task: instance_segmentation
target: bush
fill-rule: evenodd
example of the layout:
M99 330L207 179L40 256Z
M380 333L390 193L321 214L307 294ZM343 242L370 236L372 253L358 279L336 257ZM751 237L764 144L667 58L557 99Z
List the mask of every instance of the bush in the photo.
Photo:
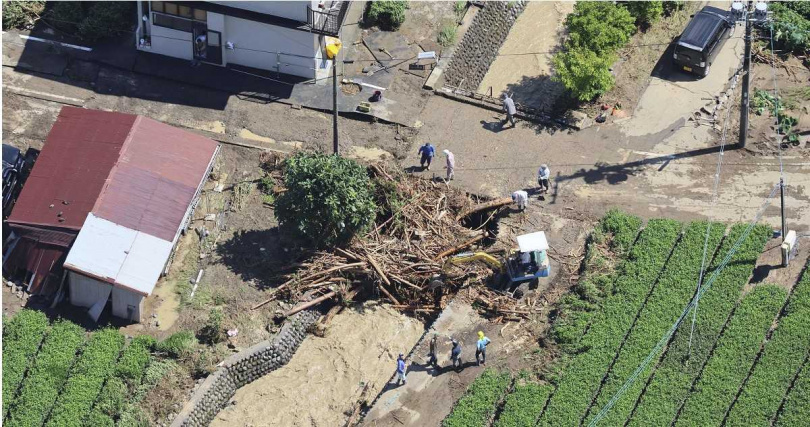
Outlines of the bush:
M157 344L157 350L163 352L167 353L173 357L185 357L191 350L195 340L194 335L190 332L186 331L182 331L173 334Z
M798 54L802 54L810 50L810 20L790 7L784 4L774 2L770 4L770 9L773 13L772 18L774 46L777 49L790 51ZM766 25L765 32L770 33L770 28Z
M593 52L596 56L605 57L612 55L615 51L626 44L630 37L635 31L635 21L626 8L614 4L610 2L594 1L576 2L574 10L566 19L566 24L569 34L568 50L575 48L584 48Z
M375 24L383 30L390 31L395 31L401 26L405 19L405 10L409 9L408 1L382 0L376 0L371 2L367 13L367 17L371 24Z
M78 26L79 35L84 39L92 42L106 37L117 36L122 32L130 30L133 24L135 17L134 11L135 7L135 2L119 1L111 1L107 2L95 2L88 10L86 17Z
M45 1L4 1L2 5L2 30L17 29L22 29L32 26L34 22L44 9Z
M630 1L630 2L621 3L635 19L636 25L643 28L647 28L658 20L664 14L664 6L662 1Z
M214 308L209 311L209 317L205 325L199 330L198 337L200 341L209 344L215 344L221 342L224 338L224 330L222 325L223 317L222 309Z
M371 183L364 168L352 160L337 156L320 154L299 153L287 159L285 163L285 186L287 190L276 199L276 208L275 213L281 228L317 246L333 245L348 242L356 233L364 231L375 217L376 207L372 197Z
M578 48L555 55L553 61L555 72L554 80L561 82L565 88L569 90L574 97L581 101L590 101L613 87L614 81L610 68L614 60L614 56L600 56L586 48Z
M453 23L444 26L441 30L438 36L437 41L441 46L446 47L452 46L456 42L457 36L457 26Z
M45 20L54 27L62 31L73 34L78 34L78 27L85 18L86 14L85 6L90 3L74 1L61 1L49 3L49 9L45 16Z
M683 9L684 5L684 0L676 0L674 1L663 1L663 10L665 16L670 16L674 13Z

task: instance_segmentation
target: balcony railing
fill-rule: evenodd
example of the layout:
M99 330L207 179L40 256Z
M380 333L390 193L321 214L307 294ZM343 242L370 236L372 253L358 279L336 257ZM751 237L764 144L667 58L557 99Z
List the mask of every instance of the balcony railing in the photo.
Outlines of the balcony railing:
M328 9L324 4L324 8L318 8L314 9L310 6L307 6L307 24L311 32L323 35L332 36L338 36L344 19L351 1L333 1Z

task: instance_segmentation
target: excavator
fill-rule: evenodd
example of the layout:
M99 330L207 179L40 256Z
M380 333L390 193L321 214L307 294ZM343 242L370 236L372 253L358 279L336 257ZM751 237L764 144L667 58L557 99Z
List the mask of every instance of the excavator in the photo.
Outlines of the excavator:
M506 289L513 294L519 285L526 282L532 282L529 287L535 289L540 278L548 277L551 271L549 259L547 252L549 247L544 231L517 236L518 248L510 250L503 260L487 252L470 252L458 254L447 259L442 270L446 273L450 266L479 261L485 263L495 271L496 275L495 283L502 289ZM441 284L440 280L436 285Z

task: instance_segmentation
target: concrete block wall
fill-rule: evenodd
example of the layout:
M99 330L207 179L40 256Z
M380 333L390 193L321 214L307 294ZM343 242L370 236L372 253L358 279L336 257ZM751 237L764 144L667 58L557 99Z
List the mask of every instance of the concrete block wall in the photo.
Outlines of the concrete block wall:
M171 424L172 427L197 427L208 426L218 413L234 395L237 389L288 363L299 346L306 336L308 329L319 319L319 313L315 311L303 311L288 319L279 332L273 339L261 342L226 359L221 367L204 381Z
M488 1L483 8L476 15L470 27L455 50L449 66L445 74L445 87L465 89L471 91L476 92L490 66L495 59L513 24L526 6L526 0L508 1Z

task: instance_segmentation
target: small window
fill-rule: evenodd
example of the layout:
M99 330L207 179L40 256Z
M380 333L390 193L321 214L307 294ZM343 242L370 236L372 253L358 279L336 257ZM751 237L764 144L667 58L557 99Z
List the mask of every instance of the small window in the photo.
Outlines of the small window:
M220 46L221 41L220 40L220 34L221 33L217 32L208 31L207 36L207 42L209 46Z
M179 16L181 17L190 19L193 17L191 8L187 6L180 5L178 6Z
M164 3L164 12L168 14L175 15L179 14L178 13L178 8L177 4L166 2L168 3Z
M205 10L194 9L193 11L194 19L200 21L207 21L207 14Z
M152 1L151 4L151 10L154 12L164 12L164 2L160 1Z

